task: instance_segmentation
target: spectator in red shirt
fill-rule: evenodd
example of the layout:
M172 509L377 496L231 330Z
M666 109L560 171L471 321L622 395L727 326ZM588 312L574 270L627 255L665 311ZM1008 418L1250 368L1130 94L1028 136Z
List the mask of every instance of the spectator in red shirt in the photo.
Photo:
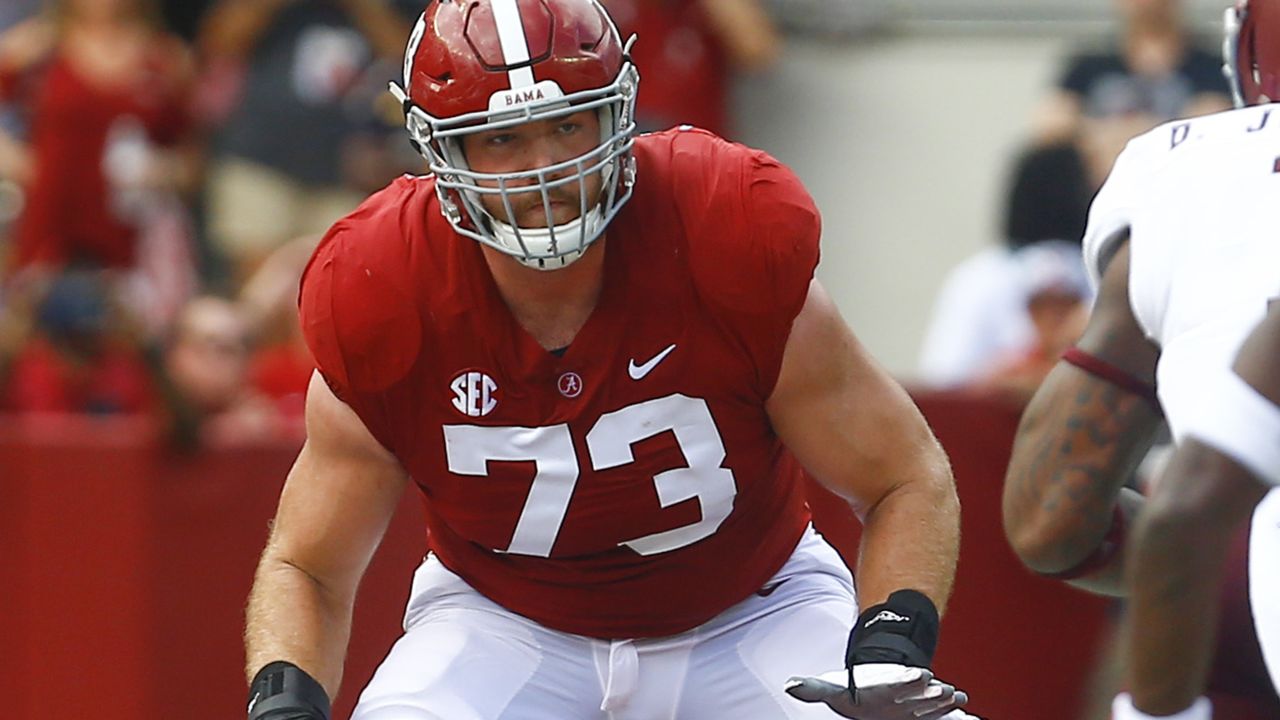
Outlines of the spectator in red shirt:
M638 37L631 54L638 67L644 68L644 90L639 95L636 121L642 131L659 130L687 123L732 138L727 109L730 72L737 70L751 71L765 68L777 58L781 42L760 0L604 0L624 37L636 32Z
M15 269L33 265L60 267L72 261L98 267L127 268L136 264L138 239L148 204L156 192L182 187L192 181L194 163L181 144L187 126L186 95L190 64L182 44L160 33L153 6L145 0L61 0L46 20L54 30L54 44L40 71L41 76L30 113L33 168L25 209L19 221L13 262Z

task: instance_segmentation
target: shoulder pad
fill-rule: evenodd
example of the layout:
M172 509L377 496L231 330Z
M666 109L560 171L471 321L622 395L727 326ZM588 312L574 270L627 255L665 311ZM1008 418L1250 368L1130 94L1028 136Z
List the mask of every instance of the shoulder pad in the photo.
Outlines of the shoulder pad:
M404 377L417 360L422 344L423 332L418 308L407 271L408 259L401 242L370 237L368 225L345 220L333 227L322 241L304 272L299 298L301 329L320 371L338 396L350 403L350 393L380 392Z
M792 171L767 153L726 141L702 130L689 130L676 134L671 143L673 180L681 196L677 203L689 236L690 262L698 285L713 302L747 313L786 313L788 322L798 313L819 258L821 218L813 199Z

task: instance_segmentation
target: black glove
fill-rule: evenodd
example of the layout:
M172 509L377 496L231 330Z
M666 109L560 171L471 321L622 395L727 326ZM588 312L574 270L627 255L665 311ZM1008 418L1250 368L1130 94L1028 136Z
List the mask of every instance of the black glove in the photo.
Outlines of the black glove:
M901 590L893 593L885 603L868 609L860 615L851 633L846 654L846 669L815 676L792 677L784 688L790 695L806 702L823 702L840 716L862 720L973 720L958 708L967 702L967 694L933 677L930 667L937 640L939 620L937 611L931 600L915 590Z
M248 706L248 720L329 720L331 711L330 700L320 683L297 666L285 661L274 661L263 667L255 676L250 686Z
M939 628L939 614L932 601L925 595L915 590L905 589L893 592L884 603L868 608L859 617L850 634L846 655L846 666L851 669L855 664L876 663L890 663L913 667L930 668L937 643Z

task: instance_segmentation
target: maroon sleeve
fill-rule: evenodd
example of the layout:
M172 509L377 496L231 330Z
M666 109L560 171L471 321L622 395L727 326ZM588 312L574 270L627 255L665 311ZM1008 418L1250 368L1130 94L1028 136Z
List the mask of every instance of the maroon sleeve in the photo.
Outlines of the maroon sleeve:
M359 241L360 231L350 228L344 220L330 230L317 249L303 274L299 298L300 323L306 341L317 367L335 394L359 413L372 431L376 422L362 410L377 405L373 396L387 389L405 376L416 361L422 344L422 328L414 300L404 284L402 274L384 263L372 261L365 249L368 244Z
M764 304L757 307L763 318L758 336L754 333L747 339L755 354L762 389L766 395L771 393L779 374L784 349L794 320L803 306L820 257L821 219L812 198L792 171L765 153L756 153L752 157L748 183L748 209L753 251L760 275L760 287L768 291L759 297Z
M692 131L675 140L677 165L697 163L701 177L700 190L690 198L694 204L683 211L690 234L690 256L704 300L716 308L725 324L742 342L756 366L760 394L769 395L776 381L792 322L802 308L819 259L820 215L808 191L790 169L764 152L729 143L704 132ZM696 154L680 144L702 146ZM680 176L690 171L673 168Z
M791 170L763 152L756 152L750 157L747 184L748 229L753 251L768 277L766 286L773 292L767 304L779 310L779 320L788 328L803 305L807 291L820 257L821 220L819 211L804 186Z

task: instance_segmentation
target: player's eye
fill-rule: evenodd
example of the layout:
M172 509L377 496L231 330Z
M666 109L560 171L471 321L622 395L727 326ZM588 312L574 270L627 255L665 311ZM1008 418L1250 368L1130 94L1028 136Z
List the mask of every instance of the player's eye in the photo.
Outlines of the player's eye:
M516 135L512 133L495 133L484 138L484 145L492 147L498 147L510 144L516 140Z
M576 133L582 128L582 124L577 122L567 121L559 124L556 129L556 133L563 135L570 135Z

